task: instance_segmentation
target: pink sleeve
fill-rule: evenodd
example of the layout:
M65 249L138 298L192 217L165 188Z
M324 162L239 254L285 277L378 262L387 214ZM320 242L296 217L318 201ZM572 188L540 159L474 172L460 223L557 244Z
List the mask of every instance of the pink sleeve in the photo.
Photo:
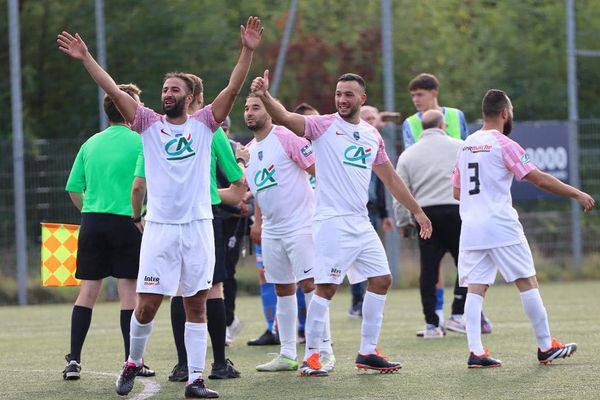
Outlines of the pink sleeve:
M378 148L376 156L373 165L380 165L385 163L389 161L388 155L387 154L385 150L385 146L384 141L379 132L375 128L374 130L378 139Z
M155 112L149 108L138 105L135 114L131 129L141 134L145 132L152 124L160 120L160 115Z
M305 120L305 132L304 136L306 139L313 140L318 139L334 122L337 114L330 114L328 115L316 115L304 116Z
M459 164L457 164L454 169L451 176L451 182L453 186L454 187L460 189L461 186L460 181L460 171L458 165Z
M210 104L195 112L191 117L192 118L200 122L209 128L211 132L215 131L222 125L215 120L212 110L212 104Z
M524 149L519 144L503 135L498 136L500 142L502 153L503 162L507 169L510 171L520 180L534 169L536 167L531 163L528 155Z
M273 133L277 136L285 152L298 166L304 170L315 163L314 156L310 142L306 139L298 137L292 132L282 127L276 127Z

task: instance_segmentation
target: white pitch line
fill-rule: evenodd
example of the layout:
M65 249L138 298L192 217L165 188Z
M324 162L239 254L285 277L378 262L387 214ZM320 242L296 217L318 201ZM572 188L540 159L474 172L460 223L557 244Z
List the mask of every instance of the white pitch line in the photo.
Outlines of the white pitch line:
M131 398L130 400L145 400L150 398L157 394L160 390L160 384L156 381L145 378L139 378L139 377L135 380L141 382L144 386L144 390L136 396ZM118 378L119 374L86 370L84 373L87 374L91 374L114 377L114 378ZM0 370L1 371L11 372L44 373L50 373L55 371L43 370Z

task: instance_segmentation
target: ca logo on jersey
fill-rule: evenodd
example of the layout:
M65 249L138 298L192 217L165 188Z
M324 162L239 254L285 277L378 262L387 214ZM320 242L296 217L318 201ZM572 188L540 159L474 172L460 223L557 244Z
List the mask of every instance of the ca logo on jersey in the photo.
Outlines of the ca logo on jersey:
M371 148L365 148L361 146L351 145L344 151L344 155L345 159L343 162L344 164L360 168L367 169L366 159L371 156Z
M181 136L173 139L169 141L165 144L165 151L168 155L166 159L169 160L181 160L195 155L195 153L191 146L193 141L190 133L187 137Z
M278 184L274 177L276 170L272 163L269 167L261 169L262 170L257 171L254 177L254 182L257 187L257 192L276 186Z

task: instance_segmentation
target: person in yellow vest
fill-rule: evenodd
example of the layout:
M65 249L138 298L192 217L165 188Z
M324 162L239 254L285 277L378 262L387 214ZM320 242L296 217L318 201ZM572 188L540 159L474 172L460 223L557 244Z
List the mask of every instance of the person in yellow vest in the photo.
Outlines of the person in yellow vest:
M421 73L411 80L408 87L412 101L417 111L418 112L405 119L402 126L404 146L405 149L418 141L423 130L421 121L423 112L434 109L441 111L444 116L444 120L446 127L446 133L450 136L459 139L465 139L468 133L467 124L463 112L459 109L448 107L443 107L438 104L439 81L433 74L425 73Z
M440 106L438 102L439 86L439 81L435 75L427 73L421 73L411 80L408 86L412 101L417 111L416 113L405 119L402 126L404 149L408 148L419 140L423 131L422 120L423 113L429 110L439 110L444 115L445 131L449 136L458 139L465 139L468 134L468 129L465 117L463 112L457 108L445 107ZM440 321L440 326L459 333L465 333L464 324L461 320L456 320L452 317L444 324L444 280L441 268L436 292L437 300L435 309ZM491 322L482 314L481 325L482 333L491 333L492 329ZM418 331L416 336L423 336L424 331Z

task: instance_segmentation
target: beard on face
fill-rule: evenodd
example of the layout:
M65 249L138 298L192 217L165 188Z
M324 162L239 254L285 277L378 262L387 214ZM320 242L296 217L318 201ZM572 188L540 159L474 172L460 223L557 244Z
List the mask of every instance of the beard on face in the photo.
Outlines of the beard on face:
M512 122L513 122L512 118L510 118L504 123L503 128L503 134L507 136L509 136L512 130Z
M359 107L351 106L347 110L345 115L340 112L339 105L338 107L338 112L340 115L341 116L345 118L352 119L352 118L359 113Z
M179 117L183 114L185 105L185 101L186 97L182 95L182 97L176 100L175 104L174 104L168 109L166 109L164 100L162 105L163 107L163 111L168 117L173 118Z
M255 119L253 124L251 125L249 125L246 121L246 128L252 131L257 131L261 129L265 126L265 121L263 120Z

